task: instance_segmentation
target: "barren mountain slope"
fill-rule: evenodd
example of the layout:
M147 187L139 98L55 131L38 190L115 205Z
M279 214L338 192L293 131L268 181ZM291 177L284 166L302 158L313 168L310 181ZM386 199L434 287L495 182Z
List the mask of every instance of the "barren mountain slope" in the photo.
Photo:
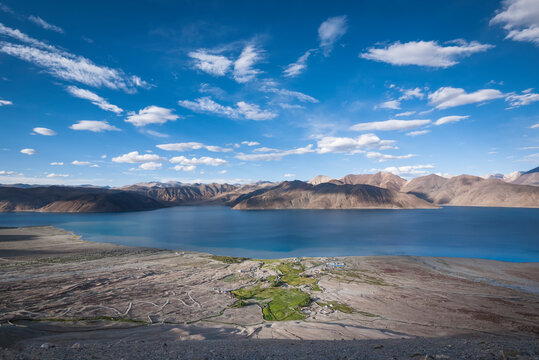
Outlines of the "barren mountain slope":
M239 197L231 204L234 209L346 209L379 208L399 209L410 208L433 208L437 207L413 195L368 185L338 185L327 183L320 184L315 186L301 181L285 182L275 187L268 189L262 189Z

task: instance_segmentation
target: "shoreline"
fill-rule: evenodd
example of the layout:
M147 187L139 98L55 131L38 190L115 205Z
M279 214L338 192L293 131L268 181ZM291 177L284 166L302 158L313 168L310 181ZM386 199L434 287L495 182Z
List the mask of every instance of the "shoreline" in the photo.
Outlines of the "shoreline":
M403 347L466 341L470 339L488 337L490 343L501 344L502 339L536 339L539 333L536 319L539 312L539 263L517 263L478 259L399 256L368 256L267 259L245 259L194 252L163 250L85 241L75 234L53 227L0 228L0 338L11 339L6 345L11 351L42 351L41 344L51 342L57 347L48 354L64 351L76 342L103 352L108 345L144 341L146 346L162 348L163 337L174 349L192 346L184 341L217 341L280 341L286 344L292 341L349 340L351 349L360 341L378 341L389 350L391 341L401 341Z

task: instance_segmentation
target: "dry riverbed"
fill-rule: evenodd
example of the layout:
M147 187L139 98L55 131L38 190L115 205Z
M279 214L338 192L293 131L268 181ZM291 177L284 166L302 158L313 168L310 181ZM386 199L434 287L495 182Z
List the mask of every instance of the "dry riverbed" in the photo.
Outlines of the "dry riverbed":
M462 358L537 358L536 338L539 333L539 263L511 263L473 259L387 256L327 258L301 258L270 260L223 257L200 253L129 247L83 241L73 234L54 227L0 228L0 348L0 358L107 358L157 358L355 358L364 356L370 358Z

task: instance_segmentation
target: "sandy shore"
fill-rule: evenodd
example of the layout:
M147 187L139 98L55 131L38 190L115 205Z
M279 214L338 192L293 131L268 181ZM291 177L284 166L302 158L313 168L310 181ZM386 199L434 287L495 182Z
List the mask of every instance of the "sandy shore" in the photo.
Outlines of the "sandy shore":
M344 358L416 358L430 355L434 358L482 358L537 358L536 338L539 333L539 263L511 263L475 259L390 256L261 260L216 257L208 254L129 247L83 241L75 235L54 227L0 228L0 347L0 358L109 358L110 351L115 351L115 358Z

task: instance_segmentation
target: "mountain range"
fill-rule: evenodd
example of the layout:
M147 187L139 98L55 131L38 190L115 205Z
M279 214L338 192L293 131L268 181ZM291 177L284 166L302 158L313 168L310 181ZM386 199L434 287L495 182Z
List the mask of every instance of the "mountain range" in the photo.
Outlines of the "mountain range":
M441 206L482 206L505 207L528 207L539 208L539 167L526 172L516 172L508 176L489 176L483 177L464 175L447 178L433 174L406 180L392 173L382 172L371 174L347 175L337 180L322 174L308 181L260 182L245 185L233 184L186 184L178 182L163 183L159 182L140 183L119 188L112 188L89 186L60 186L18 185L0 186L0 212L32 211L45 212L109 212L150 210L173 206L192 205L226 205L238 210L257 209L351 209L376 208L399 209L437 208Z

